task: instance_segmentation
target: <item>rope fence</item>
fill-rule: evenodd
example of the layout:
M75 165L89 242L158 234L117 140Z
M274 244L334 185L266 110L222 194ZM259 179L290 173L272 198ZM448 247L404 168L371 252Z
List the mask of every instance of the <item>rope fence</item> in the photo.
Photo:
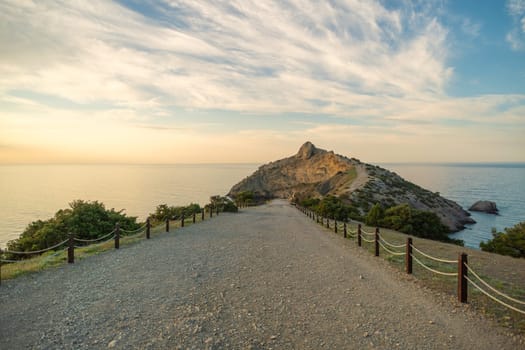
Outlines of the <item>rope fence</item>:
M165 232L170 232L170 221L175 221L168 218L163 222L159 222L156 226L152 226L149 217L144 224L137 229L129 230L121 228L118 223L112 231L99 237L92 239L77 238L75 234L70 233L67 239L47 248L33 251L16 251L4 249L0 249L0 285L1 281L2 264L15 264L28 260L26 259L17 260L4 258L6 254L27 256L34 255L40 255L49 251L55 250L55 253L44 257L47 259L54 257L67 250L67 263L74 263L75 255L75 249L81 249L92 246L96 246L114 240L114 248L119 250L120 244L120 238L127 238L127 239L139 237L145 233L145 238L150 239L152 229L158 231L161 227L165 225ZM180 227L183 228L190 219L192 223L196 223L196 217L200 215L201 221L204 221L207 210L203 209L199 212L196 212L186 218L183 214L175 220L180 220ZM218 207L210 208L209 213L211 219L214 213L218 216L220 211ZM65 246L65 248L58 250L61 246Z
M406 243L401 244L388 242L380 233L379 228L375 228L375 232L370 232L363 229L361 223L356 222L357 228L354 230L350 228L351 221L342 221L337 222L334 218L334 232L343 231L343 237L357 238L357 243L360 248L363 242L375 244L375 256L379 256L380 247L386 252L393 256L405 256L405 270L407 274L412 274L413 270L413 261L424 269L434 274L449 277L457 277L457 287L458 300L462 303L468 303L468 285L469 283L483 294L499 304L509 309L521 314L525 314L525 310L512 305L511 304L525 305L525 301L517 299L500 291L481 278L468 264L468 256L464 253L459 254L457 260L447 259L433 256L425 252L414 246L411 236L407 238ZM299 207L297 208L315 221L323 226L330 228L330 219L319 215L312 211ZM443 264L455 264L457 267L457 271L451 272L441 271L425 263L422 258ZM469 273L473 276L475 280L469 277ZM404 251L396 251L396 249L404 249ZM365 237L374 237L372 239Z

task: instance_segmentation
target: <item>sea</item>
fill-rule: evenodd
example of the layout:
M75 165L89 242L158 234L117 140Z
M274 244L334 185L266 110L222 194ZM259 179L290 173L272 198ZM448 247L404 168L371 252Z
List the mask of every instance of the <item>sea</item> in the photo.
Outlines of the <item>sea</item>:
M69 203L75 200L97 200L105 204L107 208L114 208L143 220L160 204L183 205L191 203L207 204L211 195L226 195L232 186L255 171L261 164L184 164L162 165L120 165L0 165L0 247L4 247L7 241L17 238L30 222L40 219L44 220L51 217L60 209L67 208ZM384 163L378 164L421 186L455 201L467 210L476 200L490 200L496 202L499 209L499 215L472 212L472 216L476 223L451 236L464 240L467 247L479 248L479 242L491 239L493 227L499 231L525 220L525 163L467 164L413 164Z

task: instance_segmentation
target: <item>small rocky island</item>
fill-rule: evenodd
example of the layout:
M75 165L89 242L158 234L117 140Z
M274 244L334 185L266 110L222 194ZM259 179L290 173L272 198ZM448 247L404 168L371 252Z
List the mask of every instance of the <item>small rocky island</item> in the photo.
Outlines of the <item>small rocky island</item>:
M251 191L261 199L282 198L293 200L299 200L307 198L319 198L329 195L333 195L356 207L362 214L366 214L374 204L379 203L386 207L407 203L415 209L433 212L438 215L444 224L453 232L463 229L465 224L470 224L475 222L467 211L455 202L405 180L395 173L380 167L365 163L355 158L350 158L317 148L310 142L305 142L295 155L263 165L253 174L232 187L228 195L234 197L239 193L245 191Z
M498 215L499 211L497 207L495 202L491 201L476 201L469 209L469 211L474 211L481 212Z

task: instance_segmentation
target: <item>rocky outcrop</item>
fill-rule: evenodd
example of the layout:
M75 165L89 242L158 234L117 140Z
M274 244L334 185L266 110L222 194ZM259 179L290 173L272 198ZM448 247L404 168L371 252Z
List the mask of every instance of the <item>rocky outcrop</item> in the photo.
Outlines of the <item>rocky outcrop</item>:
M337 196L360 210L364 215L374 203L380 203L387 207L399 204L406 203L417 209L431 211L437 214L452 232L464 229L464 224L473 223L469 213L454 202L405 180L398 175L380 167L364 163L354 158L349 158L317 148L310 142L305 142L295 155L263 165L253 174L232 187L228 195L234 197L238 193L244 191L253 191L258 197L267 198L275 198L298 199L331 195Z
M499 210L498 209L495 202L489 201L476 201L469 209L469 211L474 211L483 212L491 214L495 214L497 215Z

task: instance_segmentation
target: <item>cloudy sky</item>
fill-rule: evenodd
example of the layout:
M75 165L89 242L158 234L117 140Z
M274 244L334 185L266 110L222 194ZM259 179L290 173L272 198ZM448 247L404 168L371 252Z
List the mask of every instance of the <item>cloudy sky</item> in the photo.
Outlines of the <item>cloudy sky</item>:
M464 162L525 161L525 0L398 1L350 0L313 1L303 0L211 0L144 0L100 1L48 0L44 1L0 0L0 163L126 163L265 162L295 153L306 139L323 148L370 162Z

